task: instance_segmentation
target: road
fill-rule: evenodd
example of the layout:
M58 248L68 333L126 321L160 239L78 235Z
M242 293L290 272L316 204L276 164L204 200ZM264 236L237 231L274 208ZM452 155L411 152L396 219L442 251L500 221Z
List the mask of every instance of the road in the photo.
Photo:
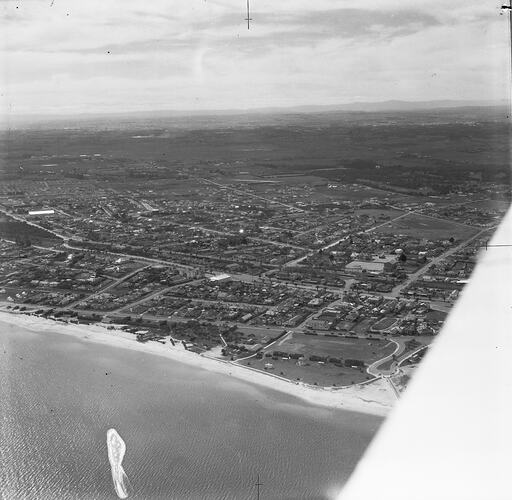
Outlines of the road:
M392 380L391 377L385 377L392 390L392 391L398 400L400 397L400 392L395 385Z
M425 273L430 266L435 265L450 256L456 253L486 232L496 228L497 226L483 229L468 239L456 246L451 248L428 262L418 270L412 274L408 275L408 278L404 282L393 288L391 292L384 297L393 298L399 297L402 290L418 279L421 275Z
M303 261L309 257L321 251L325 251L349 239L349 236L347 235L332 242L317 250L309 252L305 255L284 264L283 267L291 267L296 265ZM379 228L387 225L395 221L408 216L414 213L414 211L409 211L385 222L371 227L363 231L363 232L367 233L375 230Z
M197 270L197 267L187 265L170 261L134 255L130 254L126 254L104 250L101 250L101 254L102 253L131 260L151 263L165 266L178 268L185 269L193 271ZM63 244L63 246L68 249L84 251L90 250L90 249L81 247L73 246L67 243Z
M140 299L125 305L119 308L112 311L113 312L119 312L126 311L126 309L132 308L142 304L149 301L154 298L167 292L183 285L193 285L198 284L204 281L202 278L196 280L183 282L170 286L164 288L156 291Z
M199 179L210 184L230 190L239 194L256 198L263 200L269 203L278 205L286 207L294 210L300 212L306 212L306 210L298 208L298 207L284 203L274 200L269 199L258 195L252 194L254 193L244 191L225 185L207 179L201 178Z
M335 300L330 302L322 307L318 310L313 312L306 317L301 323L292 329L299 332L304 330L304 327L309 320L314 317L320 316L326 309L332 308L339 304L343 302L343 296L341 296Z
M266 352L273 346L277 343L281 344L286 339L291 335L293 334L293 331L288 331L284 337L281 336L269 344L263 347L263 348L260 352ZM258 352L257 352L244 357L236 359L233 363L237 364L243 361L254 357L257 356Z
M409 211L385 222L372 227L364 231L365 232L370 232L382 227L386 226L398 220L409 216L417 212L415 211Z
M337 287L323 285L295 283L288 280L277 279L270 283L276 283L289 286L290 287L307 290L314 291L321 290L325 290L334 293L341 294L345 288L341 286Z
M136 275L142 271L152 266L144 266L146 267L139 268L133 271L128 274L123 276L101 289L85 297L67 305L67 306L63 308L58 309L71 309L81 302L85 301L107 292L120 284Z
M405 349L405 345L404 341L399 339L395 340L389 340L397 345L394 352L376 361L370 365L367 369L367 373L375 377L389 376L394 370L391 370L392 364L389 369L384 370L380 370L379 366L394 358L399 356Z
M398 367L400 366L407 360L423 350L424 350L430 347L430 343L429 345L425 345L420 347L401 359L399 361L397 365Z
M202 304L219 304L236 307L245 308L252 308L257 309L261 311L266 310L273 310L280 304L272 305L263 305L261 304L247 303L226 301L214 299L205 299L190 297L177 296L169 295L169 297L177 299L188 300L195 303ZM130 303L129 306L133 306Z
M257 237L250 236L246 236L247 240L268 244L280 247L287 247L302 251L308 251L309 249L305 247L294 245L290 243L286 243ZM217 234L223 236L240 236L240 233L235 233L227 231L221 231L194 225L171 222L170 224L180 227L191 229L196 229L208 233Z

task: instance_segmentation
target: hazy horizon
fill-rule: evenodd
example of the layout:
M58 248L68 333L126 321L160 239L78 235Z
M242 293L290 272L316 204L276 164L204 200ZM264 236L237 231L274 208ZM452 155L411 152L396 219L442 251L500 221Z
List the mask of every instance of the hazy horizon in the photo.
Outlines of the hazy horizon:
M421 116L428 112L451 113L475 113L474 118L484 118L488 116L499 117L503 113L503 118L507 118L510 102L506 101L458 101L450 100L428 101L394 101L348 103L330 106L314 105L287 107L240 109L198 110L159 110L127 111L95 113L79 113L27 114L4 116L0 121L0 131L20 127L35 127L60 124L65 127L72 122L84 124L100 124L112 119L124 121L129 120L142 124L142 121L154 120L154 127L165 125L160 121L168 119L182 120L210 120L217 117L219 127L226 126L226 120L231 120L231 124L238 119L250 120L252 124L259 123L263 125L283 123L283 119L308 115L314 120L324 117L329 120L357 115L363 117L367 115L395 115L417 113Z
M157 0L142 5L134 0L103 2L94 0L84 3L77 1L4 0L1 5L5 41L0 50L4 66L0 104L6 115L108 113L166 110L195 113L228 110L245 110L310 106L338 106L343 103L390 101L428 101L451 100L474 101L507 99L509 92L509 34L507 16L500 16L500 1L484 5L476 0L413 2L405 5L397 0L379 0L371 9L352 0L285 1L255 0L251 2L251 29L247 30L245 1L239 0L185 2Z

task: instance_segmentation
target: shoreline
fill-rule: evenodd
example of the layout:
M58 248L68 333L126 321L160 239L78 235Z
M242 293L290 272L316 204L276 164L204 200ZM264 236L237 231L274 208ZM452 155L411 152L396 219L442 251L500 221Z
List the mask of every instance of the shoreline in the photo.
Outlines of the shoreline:
M396 398L390 393L388 385L383 380L337 389L315 388L270 374L268 374L227 361L197 354L186 350L180 346L172 347L170 343L164 345L157 342L139 343L132 334L119 329L108 329L100 324L82 325L60 322L24 313L7 311L0 309L0 323L22 328L37 333L48 332L68 335L84 341L156 355L194 367L234 377L242 381L296 397L312 405L369 414L383 417L387 415L392 408Z

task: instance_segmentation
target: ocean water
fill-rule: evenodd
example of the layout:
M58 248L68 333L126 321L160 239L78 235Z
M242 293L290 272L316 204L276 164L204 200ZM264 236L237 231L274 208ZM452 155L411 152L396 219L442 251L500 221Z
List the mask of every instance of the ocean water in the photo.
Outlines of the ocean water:
M106 432L114 427L127 445L123 465L128 481L129 499L256 499L256 476L260 474L260 499L328 499L341 489L381 422L381 418L345 411L314 407L290 396L152 355L90 343L60 334L32 332L0 323L0 497L7 499L117 499L107 453Z

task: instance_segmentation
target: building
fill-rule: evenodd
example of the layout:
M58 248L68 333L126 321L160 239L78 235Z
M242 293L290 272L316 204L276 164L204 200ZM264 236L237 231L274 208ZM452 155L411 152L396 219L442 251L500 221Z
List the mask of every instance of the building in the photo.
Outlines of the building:
M209 281L212 282L220 282L229 281L231 278L232 277L228 274L224 273L222 274L216 275L209 277Z
M355 260L349 263L345 266L345 270L351 272L359 273L364 272L374 274L381 274L385 272L389 272L393 270L396 265L397 259L395 255L380 255L382 256L375 257L370 261L365 261Z
M30 211L29 210L28 215L32 216L47 215L54 215L56 211L49 209L46 210L40 210Z

